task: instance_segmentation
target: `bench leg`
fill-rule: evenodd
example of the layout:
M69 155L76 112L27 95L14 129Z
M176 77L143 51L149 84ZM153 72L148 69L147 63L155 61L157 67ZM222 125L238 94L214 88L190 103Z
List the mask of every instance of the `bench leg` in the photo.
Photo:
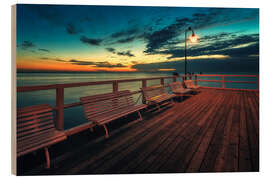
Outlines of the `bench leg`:
M162 110L161 109L159 104L157 102L156 104L158 108L158 111Z
M143 121L140 111L137 111L141 121L142 119Z
M105 124L103 124L103 126L105 130L106 136L104 137L109 138L109 136L107 128Z
M45 151L46 161L46 168L49 169L50 167L50 157L48 149L48 147L45 147Z

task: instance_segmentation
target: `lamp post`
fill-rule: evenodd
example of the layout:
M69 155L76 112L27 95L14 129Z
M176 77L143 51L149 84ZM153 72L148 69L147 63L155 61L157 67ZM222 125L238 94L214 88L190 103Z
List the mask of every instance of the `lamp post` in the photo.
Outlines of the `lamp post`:
M191 43L192 42L196 42L198 38L195 34L193 29L190 27L189 28L185 30L185 75L184 79L186 80L187 70L187 52L186 54L187 48L187 33L188 31L192 31L192 36L190 38Z

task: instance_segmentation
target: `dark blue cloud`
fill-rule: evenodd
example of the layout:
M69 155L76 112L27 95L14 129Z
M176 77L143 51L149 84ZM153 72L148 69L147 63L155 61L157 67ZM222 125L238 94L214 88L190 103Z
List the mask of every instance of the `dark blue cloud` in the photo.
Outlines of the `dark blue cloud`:
M81 30L72 23L71 22L66 25L65 26L67 33L72 35L80 33L82 30Z
M40 51L46 52L50 52L50 50L42 48L37 49Z
M24 42L20 45L19 46L23 49L27 49L36 47L36 46L33 42L26 40L28 41L22 41Z
M112 68L121 67L119 68L124 67L128 67L120 63L116 64L112 64L107 61L102 62L86 61L82 61L74 59L73 59L68 62L72 64L87 66L90 65L95 65L97 67Z
M100 43L104 40L100 39L89 38L85 36L81 36L80 41L86 44L90 45L99 46L100 44Z

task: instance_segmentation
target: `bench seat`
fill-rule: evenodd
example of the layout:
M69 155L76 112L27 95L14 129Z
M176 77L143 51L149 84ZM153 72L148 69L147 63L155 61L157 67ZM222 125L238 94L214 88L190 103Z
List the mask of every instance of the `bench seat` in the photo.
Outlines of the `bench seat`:
M190 94L193 90L192 89L184 88L181 82L177 81L175 82L169 83L169 86L172 92L176 95L180 97L181 97L182 100L183 98L183 96L190 96Z
M50 160L48 148L52 145L64 140L67 138L66 134L62 131L57 130L54 125L52 109L49 104L44 104L40 105L36 105L22 108L18 109L17 114L17 157L36 151L36 150L44 148L45 152L46 160L47 164L46 167L49 168L50 166Z
M160 107L159 104L168 100L170 100L172 104L173 102L173 98L177 96L173 94L168 94L165 90L164 86L160 85L156 86L152 86L143 88L141 88L143 95L144 100L145 100L147 105L150 105L155 104L158 108L160 111Z
M113 93L109 93L83 97L80 98L84 110L85 116L87 120L96 124L96 125L100 125L104 127L106 134L106 138L110 137L109 136L106 124L110 122L130 114L136 112L137 112L140 118L142 121L142 117L139 111L147 107L145 104L140 105L136 105L136 104L133 99L132 95L133 95L130 91L126 90L127 91L121 91Z

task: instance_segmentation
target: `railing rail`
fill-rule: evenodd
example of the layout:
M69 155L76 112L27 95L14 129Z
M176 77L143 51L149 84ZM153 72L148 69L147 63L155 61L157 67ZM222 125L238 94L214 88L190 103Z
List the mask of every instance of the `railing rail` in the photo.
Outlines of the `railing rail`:
M209 82L222 83L222 88L220 89L226 89L243 90L252 90L250 89L246 89L228 88L226 87L226 83L233 83L250 84L257 84L257 89L251 89L257 91L259 90L259 75L229 75L211 74L203 74L205 75L200 74L196 74L192 76L195 76L195 84L198 84L198 82ZM252 77L256 78L256 81L238 81L226 80L227 77L235 77L248 78ZM221 80L214 80L198 79L200 77L221 77ZM211 88L213 87L208 87L204 86L203 87L207 88ZM217 88L219 89L221 88L215 87L213 88Z

